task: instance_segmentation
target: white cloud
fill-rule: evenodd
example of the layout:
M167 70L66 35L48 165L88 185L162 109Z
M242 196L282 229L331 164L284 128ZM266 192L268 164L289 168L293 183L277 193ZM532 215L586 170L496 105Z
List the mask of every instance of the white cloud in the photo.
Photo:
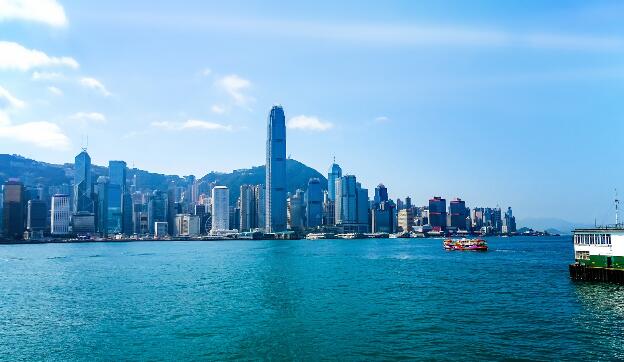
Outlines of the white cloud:
M12 141L16 141L31 144L38 147L44 148L65 150L69 148L70 140L62 131L59 126L53 123L44 121L33 122L29 122L18 124L12 124L8 117L5 113L0 112L0 139L6 139Z
M151 125L152 127L169 130L180 130L197 129L210 130L231 131L233 126L208 121L198 120L191 120L193 119L182 122L168 122L170 121L152 122Z
M67 25L67 18L62 6L54 0L0 0L0 21L9 20L22 20L39 22L58 27Z
M87 88L93 89L100 92L102 95L106 96L110 96L112 95L102 83L98 80L94 78L88 77L84 77L80 78L79 83L83 86Z
M57 87L53 86L48 86L47 88L49 92L56 96L61 96L63 95L63 91Z
M390 119L388 117L384 116L379 116L374 119L374 121L377 123L385 123L390 121Z
M223 106L218 105L214 105L211 107L211 111L214 113L219 114L223 114L227 111L226 110Z
M70 57L52 57L39 50L32 49L28 49L17 43L5 41L0 41L0 70L14 70L27 71L33 68L49 67L58 66L63 66L75 69L79 67L78 61Z
M49 81L60 80L64 79L64 78L63 74L55 72L40 72L36 71L32 73L31 79L35 81Z
M12 95L8 90L0 86L0 108L14 108L19 109L25 107L26 103Z
M103 114L96 112L77 112L69 117L70 120L79 122L83 124L92 123L107 123L107 118Z
M287 127L291 129L307 130L314 131L325 131L331 129L334 125L330 122L324 121L314 116L299 115L292 118L287 122Z
M235 74L231 74L221 78L216 81L216 85L223 90L234 99L235 104L242 106L246 105L250 102L254 101L254 98L246 94L251 86L251 82Z

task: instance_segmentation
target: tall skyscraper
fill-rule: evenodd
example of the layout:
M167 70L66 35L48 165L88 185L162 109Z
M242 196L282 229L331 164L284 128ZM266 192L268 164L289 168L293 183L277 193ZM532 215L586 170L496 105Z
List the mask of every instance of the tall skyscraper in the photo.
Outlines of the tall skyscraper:
M273 106L268 117L266 153L266 228L267 232L280 232L287 230L287 217L286 154L286 137L285 116L282 106Z
M381 183L375 188L375 192L374 201L376 205L380 204L381 202L388 201L388 192L386 187Z
M449 206L450 222L450 226L458 229L459 230L467 230L466 219L470 216L469 211L465 206L465 202L459 198L455 199L450 201Z
M96 222L97 222L96 231L103 237L107 237L109 232L109 202L110 200L109 195L110 187L109 178L105 176L100 176L97 180L96 190L97 194L97 199Z
M320 180L317 178L311 178L308 183L308 186L305 197L306 205L306 220L308 228L313 228L317 227L321 225L323 221L323 192L321 188Z
M266 229L266 224L265 220L266 216L266 192L265 185L261 184L262 185L256 185L254 189L254 194L256 205L256 227L263 230Z
M117 161L113 160L109 162L109 183L110 187L109 196L109 228L111 233L118 233L131 234L133 229L133 221L131 196L127 187L127 165L125 161ZM119 194L119 200L116 199Z
M238 226L240 231L248 231L256 227L256 202L254 192L255 187L251 185L240 185L240 226Z
M168 200L167 194L159 190L155 190L151 196L148 205L148 225L150 234L155 234L156 230L156 223L160 223L161 227L166 224L167 228L168 226L167 222Z
M219 231L225 231L230 229L230 225L229 194L229 189L225 186L215 186L212 190L212 227L211 232L215 233Z
M65 194L56 194L52 196L51 207L51 235L56 236L68 235L70 231L69 229L70 223L70 199L69 195Z
M446 200L440 197L435 197L429 200L429 223L433 229L438 231L445 230L447 225L446 204Z
M46 228L47 214L47 205L45 201L38 199L33 200L29 200L27 206L27 229L31 235L38 234L43 237L43 232Z
M22 239L24 231L24 188L21 182L14 180L8 180L3 186L3 237L10 239Z
M112 185L119 185L122 193L126 192L127 170L127 166L125 161L117 161L113 160L109 162L109 183Z
M335 158L334 163L330 166L328 174L328 196L329 200L334 201L336 200L336 180L342 177L342 170L339 165L335 163Z
M305 223L304 216L305 218L305 212L304 193L301 189L297 189L294 194L290 195L288 199L288 224L290 230L303 230Z
M335 221L336 225L344 232L368 232L368 211L369 207L368 190L361 188L354 175L346 175L336 180Z
M92 198L93 190L91 170L91 159L85 148L75 157L74 172L74 186L73 213L84 212L93 212L93 203Z

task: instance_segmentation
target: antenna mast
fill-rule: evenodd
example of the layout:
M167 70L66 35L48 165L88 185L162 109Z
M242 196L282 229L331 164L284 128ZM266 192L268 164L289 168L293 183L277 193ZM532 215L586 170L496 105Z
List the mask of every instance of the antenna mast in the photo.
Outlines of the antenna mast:
M617 227L619 224L619 200L617 194L617 187L615 190L615 221Z

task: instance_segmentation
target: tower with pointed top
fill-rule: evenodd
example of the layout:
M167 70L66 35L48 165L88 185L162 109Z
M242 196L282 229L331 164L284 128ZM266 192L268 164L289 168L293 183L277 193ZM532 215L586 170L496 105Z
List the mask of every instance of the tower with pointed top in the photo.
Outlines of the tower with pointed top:
M266 205L266 217L265 219L267 232L279 232L287 230L287 192L286 181L286 137L285 116L283 108L277 105L272 107L268 118L266 152L266 195L265 199Z
M75 157L74 172L74 184L73 213L84 212L93 212L93 202L92 198L93 190L91 170L91 158L84 147L81 152Z

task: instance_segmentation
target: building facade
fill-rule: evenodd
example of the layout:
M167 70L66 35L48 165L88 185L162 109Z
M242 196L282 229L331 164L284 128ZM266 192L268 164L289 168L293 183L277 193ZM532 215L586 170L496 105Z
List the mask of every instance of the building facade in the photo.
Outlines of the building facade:
M286 138L285 115L282 106L274 106L271 110L268 118L266 152L266 228L267 232L280 232L287 230L287 216L286 153Z
M215 186L212 190L212 227L211 232L216 233L220 231L225 231L230 230L230 221L229 198L229 189L225 186Z
M51 229L50 231L53 236L62 236L70 234L70 221L71 217L70 206L70 196L67 194L57 194L52 196L51 207Z

